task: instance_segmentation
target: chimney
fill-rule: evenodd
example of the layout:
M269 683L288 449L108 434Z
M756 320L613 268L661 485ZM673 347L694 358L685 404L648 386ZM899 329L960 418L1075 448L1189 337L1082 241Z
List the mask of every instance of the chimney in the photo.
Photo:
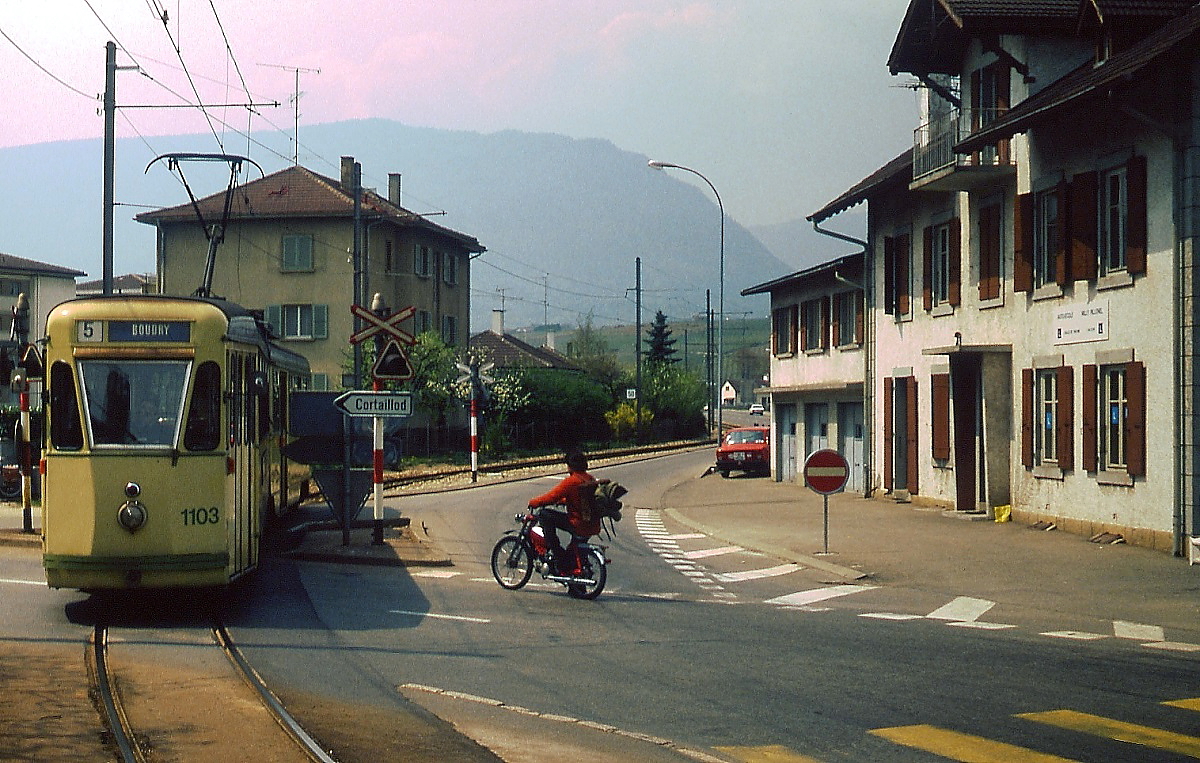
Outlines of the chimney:
M504 335L504 310L500 309L493 309L492 311L491 330L495 333L502 336Z
M545 345L548 349L556 351L556 333L554 330L548 329L546 333Z
M354 185L354 169L355 161L353 156L342 156L340 166L340 184L344 189L348 191L352 189Z
M388 201L397 206L402 206L402 175L399 173L389 173L388 178L389 183L388 188Z

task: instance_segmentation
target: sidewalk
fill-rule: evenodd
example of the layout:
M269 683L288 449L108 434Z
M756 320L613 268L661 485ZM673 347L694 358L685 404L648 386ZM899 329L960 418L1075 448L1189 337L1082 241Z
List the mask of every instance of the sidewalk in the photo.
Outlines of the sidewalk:
M944 593L948 597L969 596L1041 612L1163 626L1173 639L1200 644L1200 568L1168 554L1123 544L1103 545L1060 531L1042 531L1012 522L999 524L979 517L843 493L829 496L828 556L825 551L822 497L799 484L774 482L763 478L722 478L714 475L682 483L662 498L667 515L714 538L819 570L824 582L895 586Z

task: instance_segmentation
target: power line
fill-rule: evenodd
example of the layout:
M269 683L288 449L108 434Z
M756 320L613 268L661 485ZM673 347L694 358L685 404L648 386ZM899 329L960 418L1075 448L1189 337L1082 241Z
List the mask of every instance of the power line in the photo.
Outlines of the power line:
M50 71L27 52L18 44L0 27L0 36L2 36L20 53L36 67L56 82L69 90L90 100L96 100L96 96L85 92L71 85Z

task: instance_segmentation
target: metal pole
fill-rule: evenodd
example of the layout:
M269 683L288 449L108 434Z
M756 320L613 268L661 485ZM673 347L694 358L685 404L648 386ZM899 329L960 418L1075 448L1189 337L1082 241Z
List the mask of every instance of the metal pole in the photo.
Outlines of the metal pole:
M113 292L115 164L115 118L116 44L110 40L106 45L106 71L105 78L106 86L103 101L104 123L103 172L103 197L102 201L103 213L102 238L102 293L110 296Z
M828 494L823 494L823 516L824 538L824 554L829 554L829 515L828 504L829 498Z
M24 369L20 376L19 399L21 439L21 476L22 486L23 532L33 534L31 495L31 461L29 391L28 369ZM29 320L29 308L27 295L22 293L18 295L14 316L15 326L19 345L18 354L22 353L28 348Z
M353 249L352 253L353 271L353 305L363 305L361 259L361 199L362 195L361 180L361 166L360 162L354 162L352 174L353 212ZM362 350L360 344L356 342L353 353L353 371L352 375L355 390L361 388L362 380L361 364L362 360ZM354 323L354 330L358 331L361 326L360 319L355 316Z
M635 360L636 365L635 398L635 442L640 443L642 439L641 432L642 423L641 408L642 368L641 329L641 258L637 257L635 261L636 265L635 293L636 315Z

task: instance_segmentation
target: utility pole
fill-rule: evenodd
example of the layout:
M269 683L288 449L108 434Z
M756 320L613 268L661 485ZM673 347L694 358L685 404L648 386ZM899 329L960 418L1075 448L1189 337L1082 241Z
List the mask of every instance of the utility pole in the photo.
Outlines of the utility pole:
M361 179L361 164L355 160L353 164L352 178L353 208L353 250L352 254L353 268L353 304L361 305L363 300L362 287L362 215L361 200L362 196ZM354 389L361 388L362 379L361 375L362 351L361 345L357 342L354 346L353 371ZM354 326L356 333L361 326L360 319L356 317Z
M105 90L103 98L104 130L103 150L102 233L102 294L111 295L113 291L115 173L115 146L116 72L120 70L138 69L136 66L120 67L116 65L116 44L110 40L106 45L106 57Z
M641 339L641 258L637 256L636 261L635 299L636 309L636 328L635 351L636 374L635 389L636 394L635 401L635 442L641 443L642 437L641 429L642 425L641 405L642 391L642 362Z

